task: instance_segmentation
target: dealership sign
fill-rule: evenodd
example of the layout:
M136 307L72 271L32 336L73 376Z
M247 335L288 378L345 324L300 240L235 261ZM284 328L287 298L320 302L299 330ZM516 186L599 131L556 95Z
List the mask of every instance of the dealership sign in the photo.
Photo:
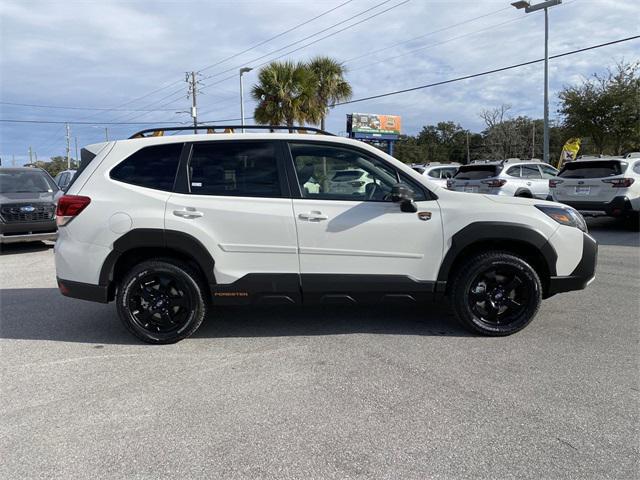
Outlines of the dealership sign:
M364 136L372 138L379 137L385 137L392 136L397 137L401 131L401 117L396 115L370 114L354 113L347 116L347 131L357 138Z

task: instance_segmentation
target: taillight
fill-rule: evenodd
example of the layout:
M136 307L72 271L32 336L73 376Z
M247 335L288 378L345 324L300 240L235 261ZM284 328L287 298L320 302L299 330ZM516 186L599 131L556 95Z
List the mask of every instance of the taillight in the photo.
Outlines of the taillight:
M503 186L507 183L507 180L503 179L493 179L489 180L483 180L480 182L487 185L491 188L499 188Z
M616 179L603 179L602 182L612 184L610 185L614 188L626 188L630 186L634 183L634 179L632 178L620 178Z
M558 185L564 182L563 180L554 179L550 179L549 182L549 188L556 188L557 186Z
M88 196L64 195L58 201L56 213L56 224L59 226L63 226L67 224L80 213L90 204L91 200Z

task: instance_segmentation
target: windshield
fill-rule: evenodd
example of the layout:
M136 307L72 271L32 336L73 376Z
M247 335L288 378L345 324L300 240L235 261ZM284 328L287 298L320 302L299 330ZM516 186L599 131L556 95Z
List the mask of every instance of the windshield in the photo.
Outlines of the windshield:
M628 163L614 160L612 161L588 161L567 163L562 169L558 175L558 177L567 178L601 178L619 175L623 173L626 170Z
M36 170L31 171L25 170L19 171L0 171L0 193L31 193L52 192L58 190L53 181L48 178L47 174L42 171Z
M461 166L458 171L453 178L457 179L466 180L472 180L483 179L492 177L497 176L499 172L501 167L494 165L467 165L465 166Z

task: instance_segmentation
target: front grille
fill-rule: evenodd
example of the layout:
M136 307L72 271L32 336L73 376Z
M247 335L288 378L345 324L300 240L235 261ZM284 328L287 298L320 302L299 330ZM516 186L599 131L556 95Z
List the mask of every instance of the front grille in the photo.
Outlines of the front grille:
M26 222L49 221L54 219L55 215L55 205L51 204L37 204L23 203L21 204L4 204L0 209L0 214L5 223L19 223ZM34 211L29 211L32 207Z

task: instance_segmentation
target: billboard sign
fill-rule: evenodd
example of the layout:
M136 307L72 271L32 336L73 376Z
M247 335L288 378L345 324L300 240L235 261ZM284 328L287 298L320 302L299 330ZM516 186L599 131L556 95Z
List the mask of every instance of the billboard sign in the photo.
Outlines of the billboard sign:
M350 114L350 125L348 125L348 131L353 134L364 134L371 137L386 136L391 135L396 136L400 135L401 129L401 117L396 115L369 114L357 113Z

